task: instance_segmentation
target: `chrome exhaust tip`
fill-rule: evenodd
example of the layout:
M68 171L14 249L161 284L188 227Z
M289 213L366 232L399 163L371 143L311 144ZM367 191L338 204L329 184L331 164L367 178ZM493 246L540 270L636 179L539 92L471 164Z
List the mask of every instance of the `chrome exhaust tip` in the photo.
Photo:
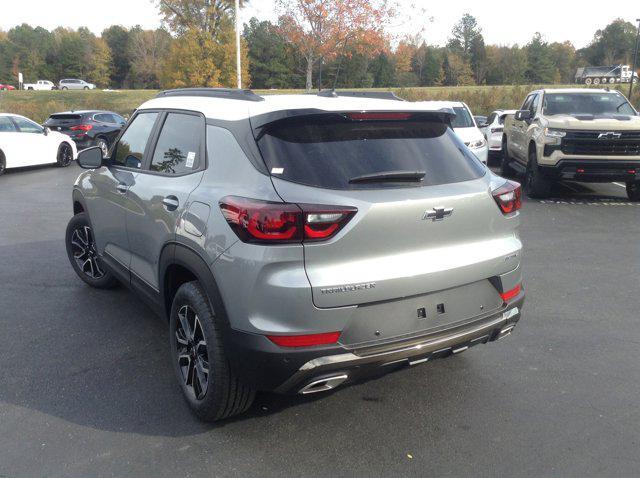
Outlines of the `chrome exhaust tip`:
M500 331L498 335L497 340L499 340L506 337L511 334L516 325L512 324L507 326L506 326Z
M348 378L348 374L341 374L316 380L308 384L304 387L297 393L302 394L309 394L327 391L337 387L337 386L341 384Z

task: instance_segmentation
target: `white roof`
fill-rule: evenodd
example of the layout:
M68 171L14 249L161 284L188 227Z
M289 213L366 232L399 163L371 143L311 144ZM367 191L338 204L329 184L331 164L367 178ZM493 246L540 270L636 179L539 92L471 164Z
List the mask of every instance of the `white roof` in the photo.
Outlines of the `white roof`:
M201 96L172 96L155 98L144 103L139 109L168 108L181 109L201 112L208 118L226 120L239 120L276 111L300 109L317 109L328 112L335 111L435 111L442 108L451 108L453 104L460 107L463 103L447 102L412 102L381 99L343 96L337 97L323 97L311 94L298 94L296 95L262 95L264 101L257 102Z

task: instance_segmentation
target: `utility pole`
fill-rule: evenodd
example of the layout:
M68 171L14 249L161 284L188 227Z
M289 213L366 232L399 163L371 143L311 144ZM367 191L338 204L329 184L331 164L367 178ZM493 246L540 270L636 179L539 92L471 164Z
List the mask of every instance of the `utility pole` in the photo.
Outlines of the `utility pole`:
M240 6L239 4L240 0L235 0L235 19L236 41L236 57L237 79L237 88L240 89L242 88L241 59L240 40Z
M638 53L638 49L640 45L640 18L635 20L638 22L637 34L636 38L634 54L633 59L633 64L631 74L630 84L628 98L629 102L633 101L632 100L632 93L633 89L636 70L637 59Z

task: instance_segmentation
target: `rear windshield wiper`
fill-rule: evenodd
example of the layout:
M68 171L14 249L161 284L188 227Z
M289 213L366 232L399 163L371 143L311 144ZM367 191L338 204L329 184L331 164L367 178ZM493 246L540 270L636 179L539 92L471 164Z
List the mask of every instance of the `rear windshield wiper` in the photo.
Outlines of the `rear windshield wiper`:
M420 182L425 177L426 173L425 171L388 171L377 173L367 174L354 177L349 180L350 184L356 183L377 182Z

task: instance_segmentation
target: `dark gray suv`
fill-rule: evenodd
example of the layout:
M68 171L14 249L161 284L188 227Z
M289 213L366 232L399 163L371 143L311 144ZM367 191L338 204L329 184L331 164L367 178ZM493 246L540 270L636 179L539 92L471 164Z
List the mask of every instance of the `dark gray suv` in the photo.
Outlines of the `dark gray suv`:
M325 391L376 373L444 357L508 335L519 320L525 295L521 284L519 224L520 186L493 174L462 143L450 127L451 109L431 110L426 104L405 102L384 93L323 92L317 95L260 96L243 90L195 89L166 91L139 108L105 159L98 147L81 152L77 161L88 170L79 176L73 190L74 216L67 227L66 242L70 262L80 278L93 287L107 288L122 282L139 293L169 323L172 358L180 385L191 408L202 420L218 420L247 410L257 390L307 394Z

